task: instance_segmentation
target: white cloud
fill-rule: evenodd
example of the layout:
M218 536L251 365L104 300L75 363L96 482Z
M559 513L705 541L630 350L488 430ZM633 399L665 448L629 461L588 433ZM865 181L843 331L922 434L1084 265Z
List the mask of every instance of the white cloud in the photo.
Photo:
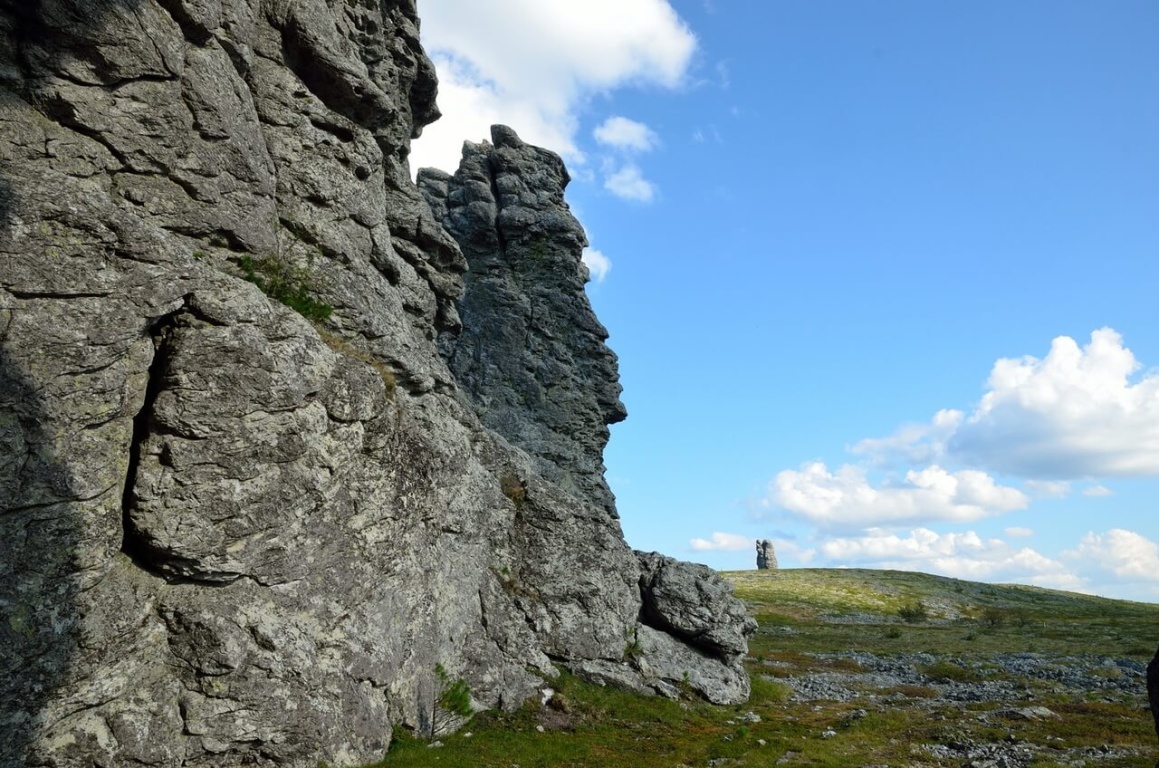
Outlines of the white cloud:
M754 541L746 537L734 534L719 532L714 532L709 540L694 538L689 543L690 548L695 551L741 551L754 549L755 545Z
M1082 582L1061 563L1027 547L1016 548L997 538L983 539L973 531L940 534L925 528L917 528L902 536L873 528L860 537L830 539L821 544L820 551L829 564L838 565L922 571L971 580L1014 580L1042 584L1046 582L1079 586Z
M1069 495L1071 488L1070 483L1065 481L1030 480L1025 483L1025 487L1031 494L1037 498L1052 498L1059 499L1064 498Z
M1063 557L1078 562L1086 569L1094 568L1111 574L1120 579L1159 582L1159 544L1137 533L1122 529L1113 529L1100 534L1089 532L1082 540L1076 549L1063 553Z
M647 152L655 148L659 140L657 135L645 124L620 116L613 116L606 120L594 130L593 134L598 143L624 151Z
M816 560L818 550L814 547L804 546L791 539L777 538L771 538L780 567L785 567L791 564L799 566L808 566Z
M1032 529L1024 527L1009 527L1004 529L1004 533L1008 536L1014 538L1026 538L1031 537L1035 534Z
M639 167L633 164L628 164L609 174L605 181L605 188L613 194L623 199L641 202L651 202L655 195L655 188L653 184L645 179Z
M612 265L611 260L601 252L595 249L589 247L583 249L582 258L582 262L589 271L590 276L598 283L603 282L607 275L611 271Z
M1159 373L1150 373L1132 383L1141 366L1116 331L1106 328L1092 332L1090 342L1082 348L1070 337L1056 337L1046 358L998 359L988 380L988 389L975 410L967 416L956 410L940 410L929 424L904 426L887 438L861 440L849 450L882 467L898 461L918 463L943 460L1043 481L1057 481L1099 477L1159 476Z
M1066 335L1054 339L1046 358L999 359L994 366L988 382L989 389L976 409L956 431L948 444L949 453L975 465L1028 477L1062 479L1159 475L1159 374L1152 373L1133 384L1130 377L1142 367L1114 330L1106 328L1093 332L1089 343L1082 348Z
M1083 489L1082 494L1083 496L1092 497L1108 497L1113 495L1115 493L1109 488L1101 484L1099 485L1094 485Z
M908 464L930 463L941 459L944 455L946 442L962 422L964 415L960 410L944 409L937 412L929 424L905 424L889 437L863 439L849 449L853 454L868 456L875 465L889 466L899 459Z
M936 465L906 473L904 483L879 487L872 485L861 468L847 464L832 474L822 462L804 464L800 471L787 470L779 473L771 485L765 506L777 506L821 526L834 527L856 527L911 523L937 520L968 521L1024 508L1028 505L1028 498L1018 489L998 485L990 475L974 470L950 472Z
M583 159L576 142L579 109L591 95L625 86L656 85L673 89L684 81L697 40L667 0L588 0L583 3L547 2L540 0L424 0L422 40L441 77L438 102L445 117L425 129L423 137L413 143L412 169L428 165L450 170L456 169L463 140L479 141L489 136L489 125L498 122L510 125L527 141L555 150L573 162Z

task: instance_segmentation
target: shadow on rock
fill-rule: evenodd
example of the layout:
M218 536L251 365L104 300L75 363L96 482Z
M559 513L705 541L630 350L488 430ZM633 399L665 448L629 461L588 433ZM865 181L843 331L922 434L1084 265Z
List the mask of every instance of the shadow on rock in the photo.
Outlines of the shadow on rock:
M0 768L37 765L28 753L42 725L42 714L77 656L77 556L80 530L74 485L69 472L56 455L50 417L42 399L37 381L17 362L9 344L9 332L20 310L9 305L7 294L0 289ZM26 72L27 57L36 56L38 63L53 65L109 13L124 13L140 6L143 0L21 0L0 3L0 32L16 43L0 46L0 63L10 72ZM8 238L21 190L11 176L0 176L0 242ZM26 100L28 84L7 80L0 87L19 100ZM18 256L0 245L0 260ZM0 134L0 141L16 143L20 137ZM65 28L69 34L55 34Z
M75 558L78 536L68 473L54 458L51 435L44 430L47 418L34 385L12 360L4 345L6 328L11 322L12 310L0 306L0 767L30 766L25 756L39 726L38 717L64 676L75 652L76 595Z

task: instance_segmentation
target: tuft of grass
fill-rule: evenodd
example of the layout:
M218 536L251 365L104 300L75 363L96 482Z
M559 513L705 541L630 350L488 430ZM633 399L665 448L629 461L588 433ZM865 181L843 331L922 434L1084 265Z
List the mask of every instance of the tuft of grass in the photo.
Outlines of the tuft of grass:
M245 255L236 261L244 279L256 285L268 296L293 309L308 320L318 323L328 320L334 310L332 306L318 300L312 295L315 291L312 264L302 265L292 262L289 258L277 255L255 258L249 255Z
M379 358L355 346L350 342L331 332L321 328L317 328L319 335L330 348L340 354L367 364L377 372L385 387L387 396L392 398L397 388L397 380L392 370Z
M512 474L505 474L500 479L500 484L501 492L510 500L514 503L517 509L521 509L525 503L527 498L526 486L519 478Z
M976 672L951 661L940 660L930 664L917 666L918 671L935 682L951 682L964 683L977 682L980 678Z
M442 664L437 664L435 669L441 688L438 701L439 706L445 711L460 717L469 717L473 712L470 687L466 681L462 679L452 680Z

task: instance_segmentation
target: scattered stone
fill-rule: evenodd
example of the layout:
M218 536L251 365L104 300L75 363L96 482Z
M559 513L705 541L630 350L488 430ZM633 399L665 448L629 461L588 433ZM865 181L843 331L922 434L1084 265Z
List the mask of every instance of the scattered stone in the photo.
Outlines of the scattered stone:
M1035 721L1061 719L1060 716L1048 708L1040 706L1034 706L1016 709L1007 709L996 713L1007 718Z
M1146 668L1146 684L1150 709L1154 720L1157 736L1159 736L1159 649L1154 657Z

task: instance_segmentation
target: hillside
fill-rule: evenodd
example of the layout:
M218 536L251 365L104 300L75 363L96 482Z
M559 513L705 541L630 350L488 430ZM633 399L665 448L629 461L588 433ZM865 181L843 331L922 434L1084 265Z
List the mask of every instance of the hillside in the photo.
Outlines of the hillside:
M1159 637L1159 606L1020 586L983 584L915 573L891 571L803 569L725 573L760 624L746 663L753 680L753 698L746 704L723 708L630 696L565 678L554 703L530 705L512 715L484 715L434 749L421 741L402 741L381 766L614 766L962 766L1022 768L1056 766L1152 766L1159 754L1145 699L1143 670Z

